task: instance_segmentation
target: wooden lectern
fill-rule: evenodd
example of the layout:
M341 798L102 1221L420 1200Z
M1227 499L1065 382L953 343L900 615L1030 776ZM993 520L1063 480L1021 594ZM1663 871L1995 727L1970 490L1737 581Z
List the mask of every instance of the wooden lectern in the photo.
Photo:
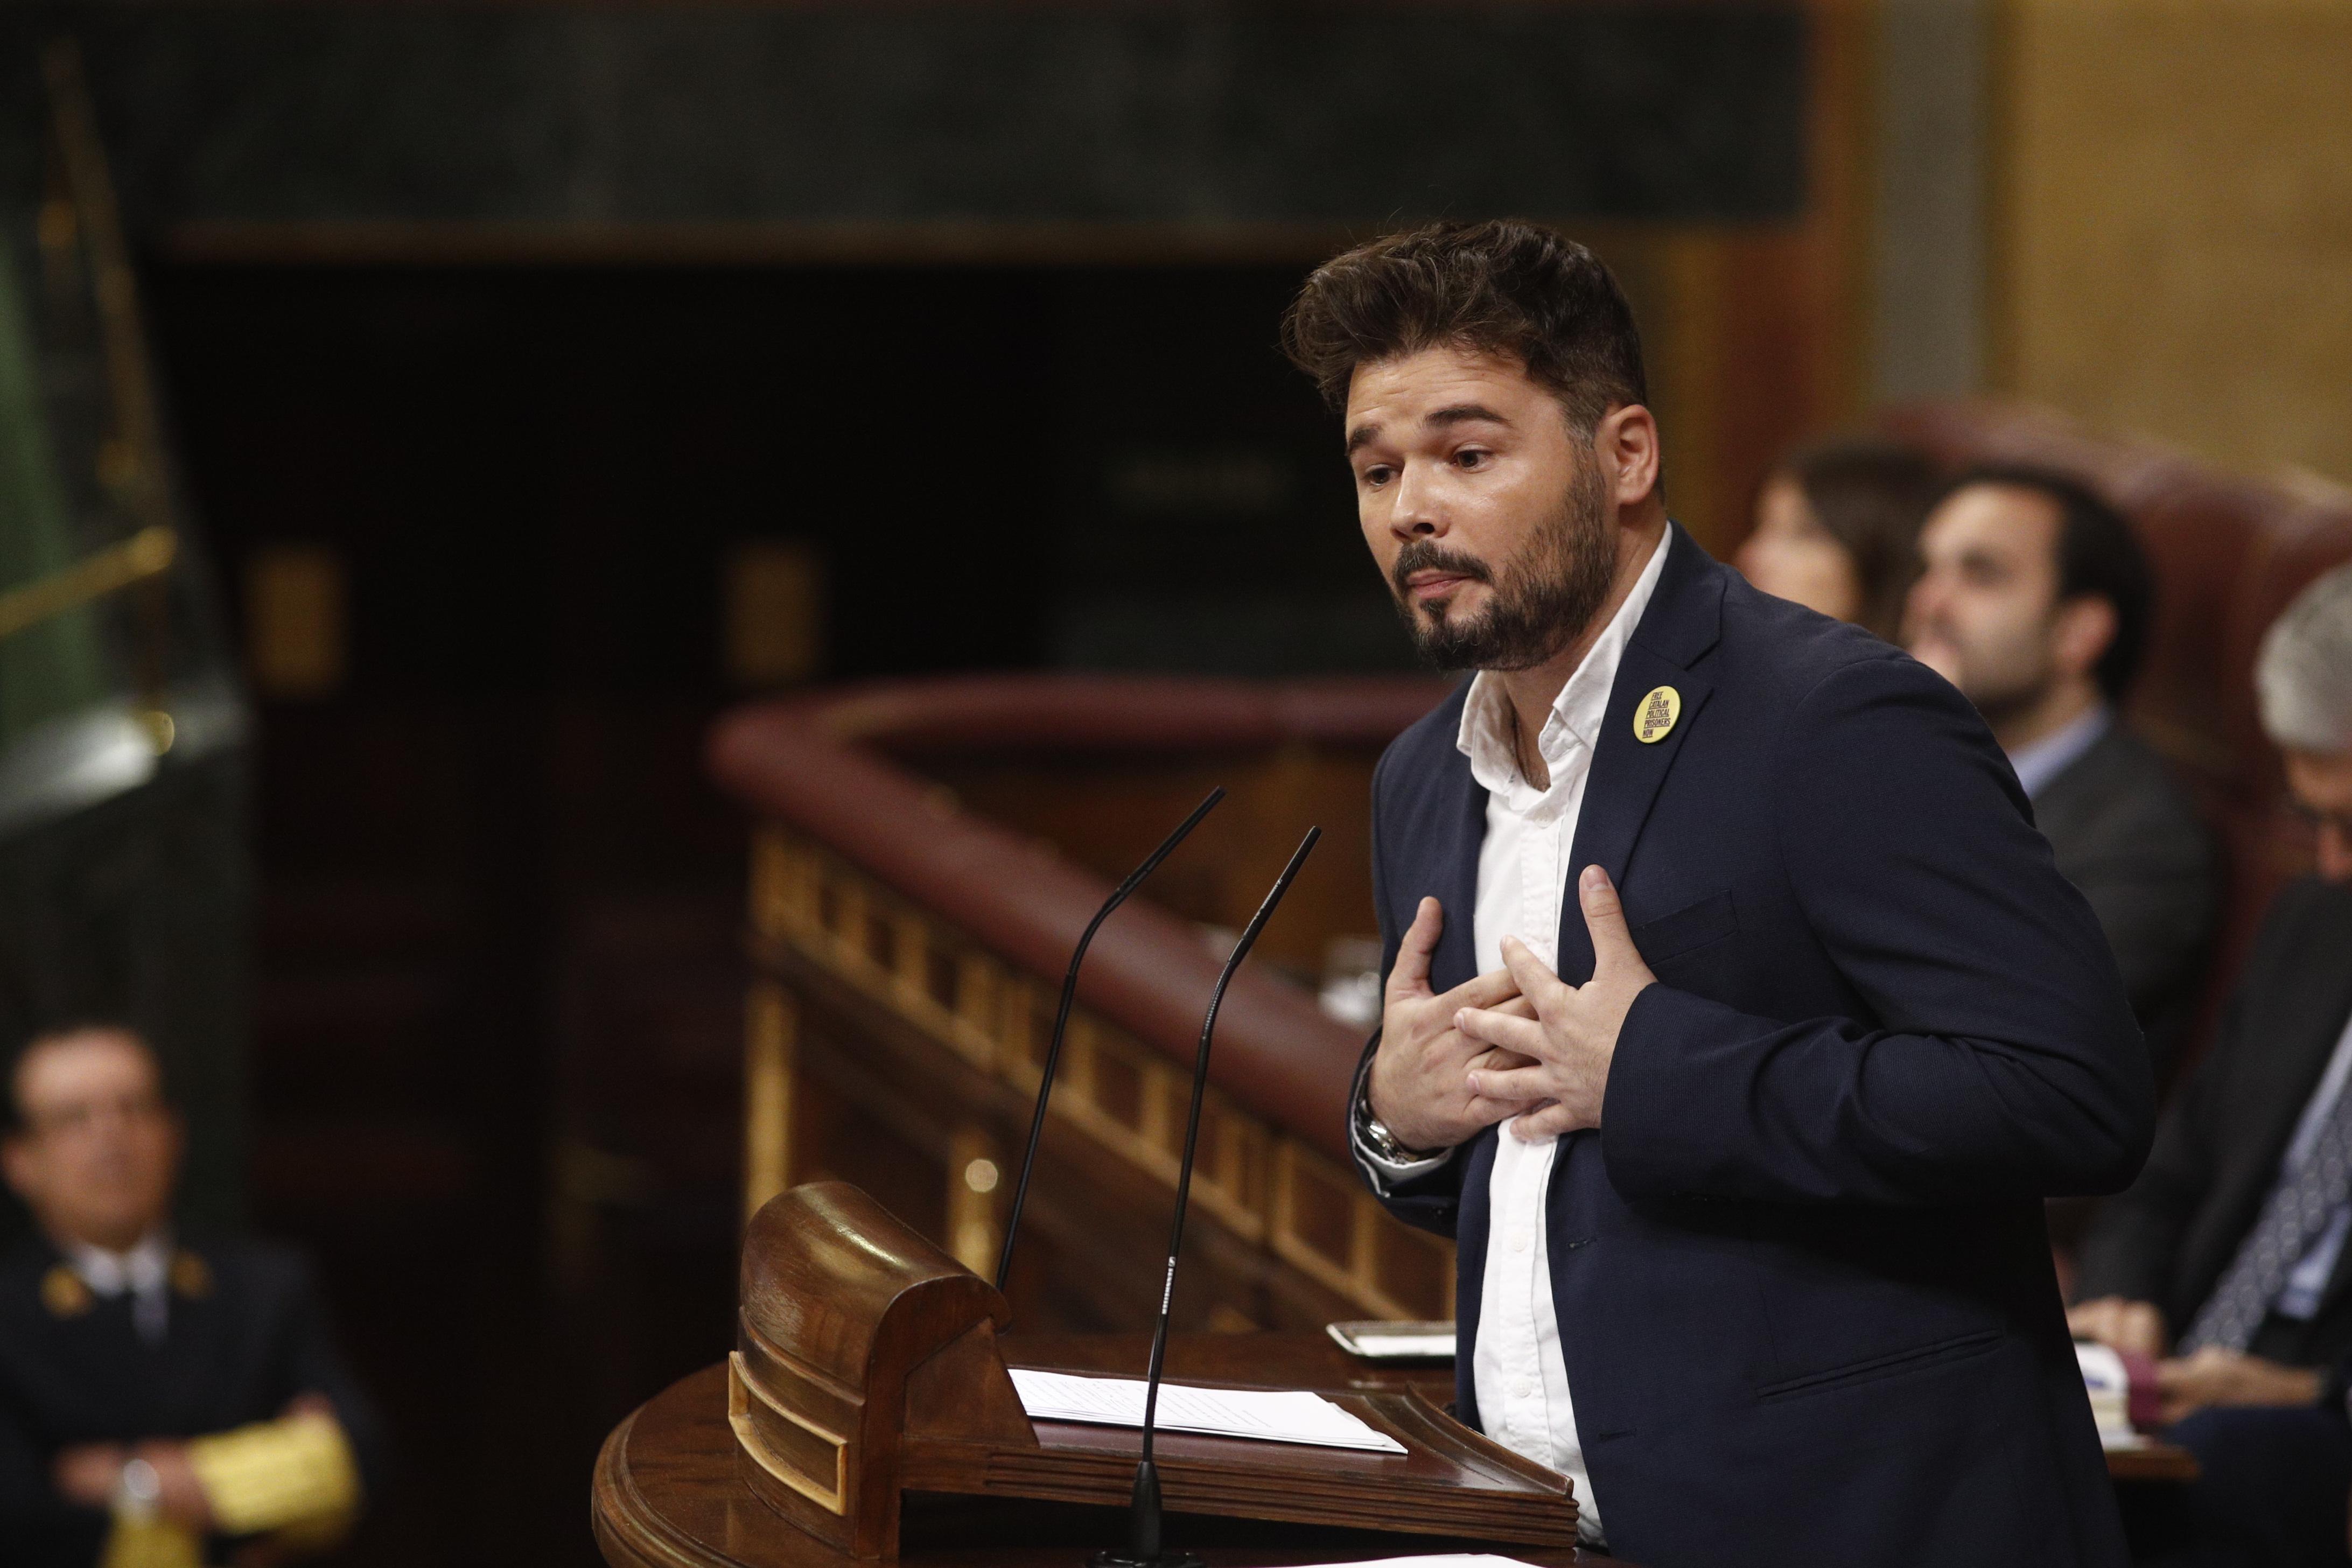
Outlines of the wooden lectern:
M728 1415L740 1481L786 1522L846 1557L896 1561L902 1494L928 1492L1121 1505L1128 1501L1140 1436L1133 1429L1031 1421L1021 1405L998 1335L1011 1314L998 1291L852 1185L819 1182L775 1197L752 1219L742 1251L738 1345L727 1370ZM1415 1391L1319 1391L1406 1446L1402 1456L1162 1432L1158 1462L1170 1510L1561 1546L1573 1542L1578 1510L1568 1479L1516 1455L1450 1418Z

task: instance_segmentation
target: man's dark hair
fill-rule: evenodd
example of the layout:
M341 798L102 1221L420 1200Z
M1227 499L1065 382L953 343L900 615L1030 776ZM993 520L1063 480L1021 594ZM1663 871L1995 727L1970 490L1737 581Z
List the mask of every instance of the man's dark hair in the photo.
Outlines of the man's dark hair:
M1987 463L1963 471L1943 490L1945 498L1971 486L1992 485L2024 489L2044 495L2058 506L2061 519L2057 546L2057 592L2060 601L2085 596L2103 597L2114 607L2116 624L2115 636L2095 668L2095 677L2108 701L2120 704L2137 676L2144 656L2154 598L2153 572L2132 528L2118 510L2078 479L2060 472L2031 465Z
M1478 222L1444 221L1386 236L1335 257L1311 274L1283 321L1283 347L1334 408L1344 406L1351 374L1360 365L1443 346L1510 356L1560 401L1572 428L1587 434L1614 407L1648 401L1640 338L1631 307L1612 274L1589 248L1541 226L1514 218Z
M1906 595L1920 570L1916 547L1920 526L1941 488L1935 465L1918 449L1882 437L1856 436L1815 442L1790 454L1776 471L1792 479L1820 524L1844 548L1853 562L1861 598L1856 621L1889 642L1896 641Z

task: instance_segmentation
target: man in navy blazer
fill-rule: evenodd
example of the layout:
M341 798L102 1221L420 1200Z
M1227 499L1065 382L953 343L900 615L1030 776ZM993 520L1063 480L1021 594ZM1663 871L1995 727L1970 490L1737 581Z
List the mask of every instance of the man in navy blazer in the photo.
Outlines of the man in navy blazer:
M1969 705L1939 677L1872 636L1754 591L1667 520L1635 329L1622 292L1591 253L1536 225L1443 224L1361 246L1316 272L1286 321L1286 348L1343 411L1364 535L1424 654L1477 676L1395 742L1374 776L1373 869L1388 976L1383 1024L1358 1073L1352 1135L1367 1181L1400 1218L1458 1241L1459 1415L1579 1480L1584 1539L1651 1568L1708 1564L2121 1564L2126 1549L2047 1251L2042 1199L2120 1190L2145 1159L2154 1121L2151 1073L2116 968L2090 909L2058 873L2006 760Z

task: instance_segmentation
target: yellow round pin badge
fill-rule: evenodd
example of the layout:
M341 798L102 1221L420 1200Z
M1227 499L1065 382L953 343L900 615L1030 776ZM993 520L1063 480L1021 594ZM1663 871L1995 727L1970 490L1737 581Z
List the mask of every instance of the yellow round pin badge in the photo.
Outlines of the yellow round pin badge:
M1679 716L1681 702L1678 691L1671 686L1661 686L1653 689L1643 699L1634 714L1633 728L1637 740L1645 744L1654 743L1666 736L1673 729Z
M182 1296L191 1299L203 1299L212 1290L213 1276L204 1259L191 1251L182 1249L174 1253L168 1275L172 1288Z
M52 1316L62 1319L75 1317L89 1310L92 1304L91 1292L78 1274L68 1266L59 1264L51 1268L43 1277L39 1287L42 1301Z

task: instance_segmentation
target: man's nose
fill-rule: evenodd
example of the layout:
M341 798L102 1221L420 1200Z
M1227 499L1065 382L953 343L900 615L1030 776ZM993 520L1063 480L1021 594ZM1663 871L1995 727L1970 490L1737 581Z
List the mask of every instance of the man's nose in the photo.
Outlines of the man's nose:
M1390 520L1391 530L1398 538L1406 540L1443 536L1448 529L1444 510L1429 469L1424 465L1407 463L1398 476Z
M1924 574L1913 584L1906 597L1902 631L1906 639L1915 638L1941 611L1946 596L1943 585L1933 574Z

